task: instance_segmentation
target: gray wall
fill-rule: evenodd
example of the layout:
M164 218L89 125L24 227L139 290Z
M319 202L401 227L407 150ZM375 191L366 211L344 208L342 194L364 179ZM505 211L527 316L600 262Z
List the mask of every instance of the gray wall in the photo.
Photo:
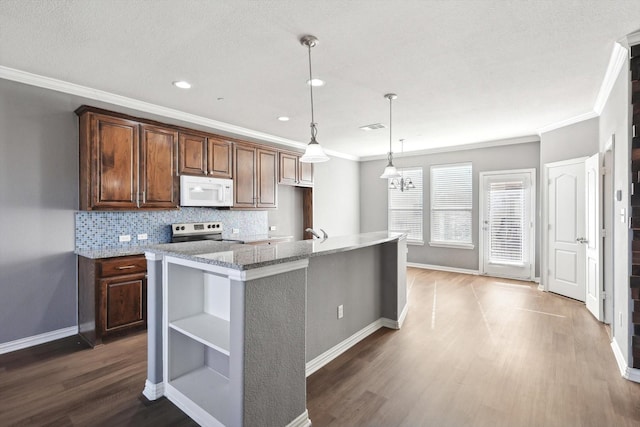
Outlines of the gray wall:
M398 298L405 299L404 293L398 296L398 277L406 277L397 273L398 261L402 261L397 242L393 241L382 244L359 249L313 257L309 259L307 276L306 345L306 362L310 361L382 317L398 320ZM345 316L341 319L336 318L338 305L343 305Z
M78 203L78 127L76 118L72 111L78 106L66 95L0 79L0 222L3 226L3 235L0 241L0 343L6 342L76 325L76 258L74 254L74 211Z
M614 189L622 191L622 200L613 202L614 214L612 220L614 235L613 260L613 290L614 296L613 306L614 314L611 325L613 332L614 339L618 345L628 365L631 360L630 316L632 303L630 293L628 277L630 273L629 257L630 251L630 241L628 223L619 221L619 214L621 209L629 213L630 137L629 108L630 104L629 71L629 61L627 58L624 64L600 117L598 138L601 151L606 148L606 144L612 134L615 135L614 172L613 181Z
M598 137L598 130L599 122L598 118L594 118L541 134L540 141L540 164L541 166L547 163L571 159L586 156L590 156L598 152L599 148Z
M269 226L276 226L276 231L271 231L271 233L281 235L289 235L293 236L294 240L302 240L304 231L303 229L302 210L302 188L285 185L278 185L278 209L268 211L268 222Z
M318 231L321 227L331 236L355 234L360 233L360 207L359 162L333 157L327 162L314 164L314 228ZM378 229L380 230L386 229L386 225Z
M473 270L479 270L479 238L478 229L479 185L479 172L516 169L535 168L539 177L539 142L532 142L486 148L456 151L398 158L393 159L396 167L412 167L421 166L423 170L424 194L423 199L424 219L423 228L424 246L416 245L409 245L408 262L426 264ZM434 247L429 246L430 232L430 165L471 162L473 170L473 239L474 249L461 249ZM361 163L360 184L360 217L361 231L364 232L387 229L387 181L379 178L387 160L374 160ZM539 233L536 233L536 275L539 275ZM537 204L539 207L539 195L537 195Z

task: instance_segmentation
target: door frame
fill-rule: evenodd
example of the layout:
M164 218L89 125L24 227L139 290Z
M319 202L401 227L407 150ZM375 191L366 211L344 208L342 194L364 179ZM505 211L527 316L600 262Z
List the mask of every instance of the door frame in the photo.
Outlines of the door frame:
M531 204L529 213L532 224L530 233L529 244L530 267L529 278L524 280L535 281L535 273L536 255L535 251L536 243L537 218L536 213L536 197L537 199L536 185L537 177L535 168L520 169L480 172L478 185L479 189L479 211L478 220L479 242L479 274L486 274L484 270L485 242L483 227L485 212L486 196L484 186L484 180L485 176L509 175L516 174L531 174L530 184L531 184L530 192Z
M604 323L614 326L614 297L616 272L614 266L614 260L615 236L614 229L617 218L616 214L615 189L615 172L616 168L615 151L615 134L611 134L604 146L602 154L602 166L605 174L603 182L601 200L602 205L601 210L603 217L602 226L605 231L605 235L602 253L603 253L603 261L602 265L603 273L603 290L605 295L604 304Z
M549 193L548 189L549 179L549 169L553 167L563 166L583 162L590 156L581 157L554 162L546 163L543 166L543 176L541 188L541 202L542 206L541 213L542 218L541 239L541 261L540 282L539 289L548 292L549 276L549 254L548 241L549 219L549 205L548 201Z

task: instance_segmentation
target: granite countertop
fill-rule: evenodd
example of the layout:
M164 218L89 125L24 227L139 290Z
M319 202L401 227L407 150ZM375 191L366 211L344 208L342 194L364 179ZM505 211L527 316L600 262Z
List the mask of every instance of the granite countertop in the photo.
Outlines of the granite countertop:
M332 237L320 241L320 239L278 243L274 245L262 246L247 245L231 242L203 241L154 245L146 248L147 252L177 257L203 263L239 270L246 270L318 256L357 249L397 240L407 235L403 233L394 233L386 231L381 231L353 235Z
M233 235L235 234L227 235L223 235L223 240L228 241L234 241L243 243L247 243L264 241L271 240L275 241L282 240L293 240L293 236L289 235L281 235L265 233L266 234L244 235Z
M107 248L91 250L89 249L77 249L73 252L77 255L92 259L109 258L124 256L137 255L143 255L146 251L148 246L134 246L136 247L122 248Z

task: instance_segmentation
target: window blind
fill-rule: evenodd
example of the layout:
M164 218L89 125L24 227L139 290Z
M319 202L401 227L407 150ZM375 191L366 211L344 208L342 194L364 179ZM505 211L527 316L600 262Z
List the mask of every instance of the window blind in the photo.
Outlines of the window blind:
M457 164L431 166L431 243L459 245L472 245L472 163Z
M525 228L526 190L524 181L507 182L489 183L488 192L489 216L488 220L490 229L489 236L489 261L493 263L508 264L524 264L526 260L524 258L526 245L525 236Z
M398 171L402 174L405 179L410 178L415 187L404 191L388 188L388 230L394 232L408 232L407 241L413 243L423 243L423 173L422 168L398 168Z

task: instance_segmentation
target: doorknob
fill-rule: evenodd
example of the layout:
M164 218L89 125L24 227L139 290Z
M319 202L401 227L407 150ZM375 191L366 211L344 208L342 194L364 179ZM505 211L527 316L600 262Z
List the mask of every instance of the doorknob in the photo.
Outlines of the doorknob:
M588 243L588 240L586 238L580 237L575 240L579 243L584 243L584 244Z

